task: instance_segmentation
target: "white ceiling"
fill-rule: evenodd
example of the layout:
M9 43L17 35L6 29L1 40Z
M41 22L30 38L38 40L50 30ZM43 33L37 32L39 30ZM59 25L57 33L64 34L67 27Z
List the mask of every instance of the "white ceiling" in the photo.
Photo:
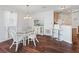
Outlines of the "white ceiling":
M27 13L27 12L32 13L42 12L43 11L53 10L57 11L55 10L60 10L61 6L62 5L30 5L28 8L27 5L0 5L0 9L2 10L6 10L15 11ZM72 5L74 6L68 6L67 4L66 9L72 10L70 9L79 9L79 8L78 4L77 6Z
M45 11L50 10L54 10L58 9L59 6L46 5L30 5L28 8L27 5L0 5L0 9L5 10L18 11L27 13L27 12L31 13L35 13Z

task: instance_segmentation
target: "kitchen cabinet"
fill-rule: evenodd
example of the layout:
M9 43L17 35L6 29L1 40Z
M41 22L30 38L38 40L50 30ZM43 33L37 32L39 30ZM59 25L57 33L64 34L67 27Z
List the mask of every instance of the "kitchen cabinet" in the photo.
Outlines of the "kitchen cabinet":
M35 28L36 34L41 35L45 34L44 33L44 27L42 26L35 26Z
M61 25L61 27L58 25L54 25L53 36L55 38L59 39L61 41L65 41L69 43L72 43L72 27L69 25Z
M58 12L54 12L54 22L56 25L59 20L60 18L60 13Z

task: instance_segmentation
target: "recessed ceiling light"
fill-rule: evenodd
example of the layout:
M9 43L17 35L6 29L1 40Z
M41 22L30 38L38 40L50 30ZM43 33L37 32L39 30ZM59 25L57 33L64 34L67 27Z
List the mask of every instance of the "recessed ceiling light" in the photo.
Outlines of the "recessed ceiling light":
M26 7L29 7L31 5L26 5Z

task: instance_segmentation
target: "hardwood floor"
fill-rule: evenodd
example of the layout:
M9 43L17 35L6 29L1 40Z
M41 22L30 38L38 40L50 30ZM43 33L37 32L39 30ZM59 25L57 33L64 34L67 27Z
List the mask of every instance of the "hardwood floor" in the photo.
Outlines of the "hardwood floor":
M63 41L61 42L57 41L54 39L50 37L46 36L42 36L38 35L37 37L39 41L39 43L37 43L37 47L34 47L32 42L30 42L30 45L26 44L28 45L24 46L21 44L19 44L19 48L17 52L20 53L68 53L77 52L72 49L72 45L68 43ZM9 48L12 42L12 40L7 40L9 41L6 41L2 43L0 43L0 52L3 53L14 53L15 46L13 46L10 50ZM26 43L27 43L27 42L26 41Z

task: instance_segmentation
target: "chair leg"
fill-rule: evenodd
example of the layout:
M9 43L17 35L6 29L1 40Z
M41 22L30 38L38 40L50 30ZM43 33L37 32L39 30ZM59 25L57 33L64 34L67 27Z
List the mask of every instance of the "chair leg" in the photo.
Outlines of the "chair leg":
M13 42L10 47L10 50L14 44L14 42Z
M20 43L23 43L23 41L20 41Z
M36 38L35 38L38 43L40 41Z
M16 43L15 53L16 52L18 51L18 43Z
M28 40L28 46L29 44L29 38Z
M32 39L33 41L34 46L36 47L35 39Z
M26 40L24 38L23 42L23 46L26 46Z

